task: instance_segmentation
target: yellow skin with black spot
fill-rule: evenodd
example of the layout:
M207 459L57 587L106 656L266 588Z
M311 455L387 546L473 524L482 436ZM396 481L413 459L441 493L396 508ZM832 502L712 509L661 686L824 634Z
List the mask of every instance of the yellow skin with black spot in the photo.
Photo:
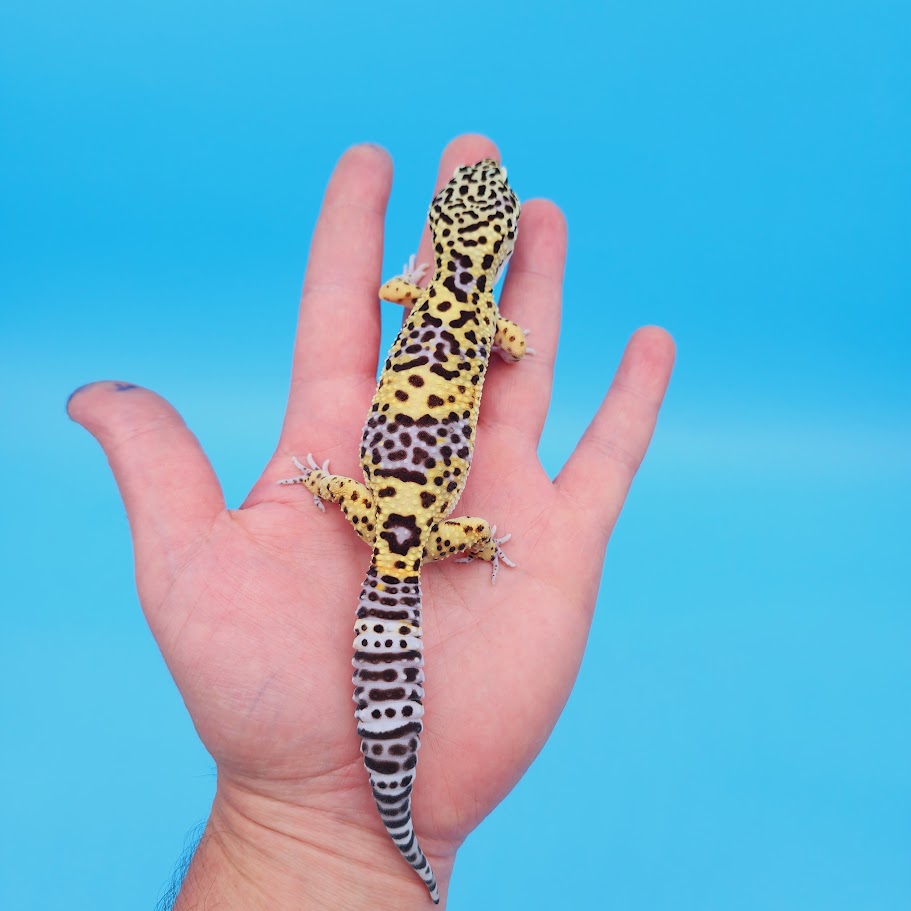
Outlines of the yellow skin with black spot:
M380 298L412 308L386 360L363 434L360 458L366 483L328 473L314 464L298 477L284 483L302 483L320 500L337 502L361 538L373 548L371 564L360 595L355 632L354 682L359 734L373 792L384 824L401 852L425 882L435 903L440 900L433 872L417 842L411 821L410 798L422 727L423 691L420 570L423 563L458 554L491 562L495 572L503 554L487 520L475 517L449 518L467 481L485 375L493 350L512 363L527 354L525 334L517 325L500 317L492 290L515 245L520 206L497 162L489 159L459 169L433 200L428 213L435 255L435 274L425 289L417 285L418 271L395 277L380 289Z

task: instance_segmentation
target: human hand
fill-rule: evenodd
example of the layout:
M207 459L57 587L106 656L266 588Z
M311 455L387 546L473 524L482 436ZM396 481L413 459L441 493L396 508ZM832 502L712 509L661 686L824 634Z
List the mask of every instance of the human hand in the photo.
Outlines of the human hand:
M194 437L168 403L145 389L107 382L86 386L70 400L70 415L96 436L107 454L125 502L134 540L138 588L145 615L219 774L213 811L176 908L204 906L201 895L225 908L360 907L428 907L427 892L393 846L377 815L360 752L351 703L351 646L357 594L371 555L336 508L321 514L303 489L275 484L294 472L290 456L312 452L339 474L358 478L360 435L376 384L384 211L392 181L389 156L372 146L359 146L344 154L331 179L315 233L302 298L287 414L276 452L240 510L227 510L217 479ZM470 479L456 514L481 515L512 536L506 551L517 566L501 572L493 587L488 564L431 563L422 572L427 714L413 797L414 827L445 895L457 849L466 836L513 786L545 742L568 696L580 663L596 598L605 545L651 435L673 361L673 345L665 332L651 327L634 334L604 402L578 447L553 483L542 469L536 451L548 407L558 329L565 240L563 217L550 202L524 203L519 237L499 304L504 316L532 329L536 355L512 366L494 359L485 387ZM488 140L468 135L452 142L443 154L438 185L459 165L497 155ZM429 259L426 234L417 261Z

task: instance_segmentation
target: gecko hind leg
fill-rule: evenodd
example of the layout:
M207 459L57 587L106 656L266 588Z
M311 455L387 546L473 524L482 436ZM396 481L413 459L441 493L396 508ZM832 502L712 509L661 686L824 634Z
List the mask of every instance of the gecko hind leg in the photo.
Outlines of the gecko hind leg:
M311 453L307 455L308 464L304 465L296 457L292 457L293 464L303 473L298 476L278 481L280 485L303 484L313 495L314 503L324 512L323 500L327 500L339 505L345 517L363 540L373 547L375 536L375 506L372 494L366 486L350 478L328 473L329 460L325 461L321 467L314 459Z
M325 508L318 490L313 487L318 484L318 477L311 481L311 476L318 472L328 476L329 459L325 461L321 467L315 460L310 452L307 456L308 465L304 465L296 456L292 456L292 463L303 473L294 477L280 480L276 483L281 485L304 484L313 494L314 505L325 513Z
M477 559L484 560L492 564L492 582L496 581L501 561L505 566L513 567L517 565L505 555L501 546L511 538L509 534L496 538L496 526L491 526L486 520L476 517L461 517L442 522L429 541L427 547L427 560L433 561L447 558L456 554L463 554L456 562L470 563Z

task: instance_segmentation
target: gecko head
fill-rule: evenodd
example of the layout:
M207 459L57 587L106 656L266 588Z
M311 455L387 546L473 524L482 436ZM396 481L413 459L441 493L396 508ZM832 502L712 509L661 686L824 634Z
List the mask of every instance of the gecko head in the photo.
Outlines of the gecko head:
M469 273L475 279L486 275L485 287L492 288L512 254L517 234L520 204L506 180L506 170L492 159L485 159L475 164L457 168L452 179L440 190L431 203L428 214L433 240L438 269L462 274Z

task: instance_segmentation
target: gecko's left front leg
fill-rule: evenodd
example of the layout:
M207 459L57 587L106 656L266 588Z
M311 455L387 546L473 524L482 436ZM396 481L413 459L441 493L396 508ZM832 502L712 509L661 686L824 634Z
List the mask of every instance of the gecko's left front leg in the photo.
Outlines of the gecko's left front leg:
M302 473L298 476L278 481L281 485L302 484L313 494L315 504L323 511L322 500L328 500L339 505L345 517L364 541L373 547L375 536L375 508L372 494L366 486L348 477L330 474L328 470L328 460L320 467L309 453L307 466L296 458L292 458L293 463Z

